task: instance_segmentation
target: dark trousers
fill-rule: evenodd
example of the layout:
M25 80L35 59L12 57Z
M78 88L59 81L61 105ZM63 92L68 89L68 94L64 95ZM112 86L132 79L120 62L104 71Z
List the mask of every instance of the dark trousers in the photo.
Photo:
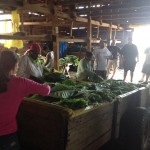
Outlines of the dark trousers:
M0 137L0 150L20 150L20 146L18 140L17 134L15 133L10 134L1 136Z
M107 73L107 71L105 70L95 70L95 72L99 77L100 75L103 79L107 79L106 75Z

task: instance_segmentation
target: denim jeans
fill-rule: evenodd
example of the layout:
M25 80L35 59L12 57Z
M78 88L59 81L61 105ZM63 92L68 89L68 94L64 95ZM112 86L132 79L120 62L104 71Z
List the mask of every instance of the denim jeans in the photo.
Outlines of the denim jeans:
M20 150L20 148L17 135L16 133L12 133L12 134L0 136L0 150Z

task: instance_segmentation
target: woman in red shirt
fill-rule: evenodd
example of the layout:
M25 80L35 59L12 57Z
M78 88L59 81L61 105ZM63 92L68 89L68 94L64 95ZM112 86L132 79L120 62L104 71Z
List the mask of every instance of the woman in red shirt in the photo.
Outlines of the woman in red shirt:
M50 94L50 86L48 85L43 85L35 82L31 80L15 76L14 74L16 73L18 62L18 58L14 51L5 50L7 51L2 51L0 54L0 150L19 150L19 145L16 133L17 131L16 115L18 111L18 109L22 101L23 97L28 95L31 94L40 94L45 96Z

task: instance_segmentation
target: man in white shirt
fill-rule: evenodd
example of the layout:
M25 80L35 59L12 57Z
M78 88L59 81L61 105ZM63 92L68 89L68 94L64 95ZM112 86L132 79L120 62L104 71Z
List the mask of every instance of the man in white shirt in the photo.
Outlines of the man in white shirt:
M18 73L17 72L18 76L19 76L32 79L37 81L38 79L42 78L43 74L43 67L38 60L38 57L41 52L41 48L39 44L35 43L33 43L28 51L28 53L27 53L20 58L19 64Z
M107 59L110 58L111 54L112 55L110 51L105 47L105 45L104 41L101 40L99 44L99 48L98 46L93 52L94 58L95 58L94 63L94 70L97 74L98 75L102 77L104 79L106 79L107 69Z

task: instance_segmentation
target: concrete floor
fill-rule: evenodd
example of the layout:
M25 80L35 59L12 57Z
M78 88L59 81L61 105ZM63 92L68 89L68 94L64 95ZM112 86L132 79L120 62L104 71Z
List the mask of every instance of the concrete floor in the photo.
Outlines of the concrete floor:
M133 83L139 83L137 82L141 79L142 75L141 71L142 69L142 65L141 64L137 64L136 68L135 69L133 80ZM116 71L115 75L114 75L113 79L119 80L123 80L124 72L124 70L122 69L117 68ZM126 82L130 82L130 72L129 70L126 78ZM76 72L69 71L71 78L75 78L74 77L76 73ZM109 79L113 76L111 75L113 74L109 74L108 79ZM110 72L112 73L112 71Z
M137 82L141 79L142 75L142 72L141 72L143 64L141 63L137 63L135 69L133 79L133 83L139 83ZM116 72L113 79L119 80L123 80L124 72L124 70L122 69L117 68L116 71ZM129 70L126 78L126 82L130 82L130 72ZM109 74L108 79L112 77L111 76L113 75Z

